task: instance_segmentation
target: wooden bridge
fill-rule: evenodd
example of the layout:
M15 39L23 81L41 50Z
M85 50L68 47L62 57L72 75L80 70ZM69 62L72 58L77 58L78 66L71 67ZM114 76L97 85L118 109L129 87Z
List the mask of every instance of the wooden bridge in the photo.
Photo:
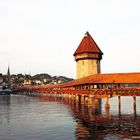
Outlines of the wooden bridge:
M106 107L108 108L110 107L109 98L116 97L117 95L118 99L118 104L120 109L121 103L121 96L132 96L134 100L134 107L136 110L136 96L140 96L140 73L127 73L121 74L123 73L119 74L97 74L79 79L71 81L67 83L61 84L52 84L44 85L32 86L28 86L18 87L13 90L13 92L18 93L23 93L27 95L42 96L46 96L59 97L68 98L72 100L77 100L75 101L82 103L80 104L85 104L85 102L88 106L92 106L94 103L94 106L98 106L99 103L98 99L105 98L106 98Z

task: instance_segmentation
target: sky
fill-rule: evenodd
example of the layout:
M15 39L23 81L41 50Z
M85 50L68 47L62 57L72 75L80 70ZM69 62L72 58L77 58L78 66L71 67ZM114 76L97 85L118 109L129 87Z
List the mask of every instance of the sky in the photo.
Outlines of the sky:
M101 63L101 69L102 73L138 72L140 72L140 7L139 9L140 1L138 0L0 0L0 73L6 74L8 65L10 66L11 73L17 74L18 73L29 74L33 75L39 73L47 73L51 75L61 75L74 78L76 77L76 63L74 60L73 54L79 45L87 30L89 32L104 54Z

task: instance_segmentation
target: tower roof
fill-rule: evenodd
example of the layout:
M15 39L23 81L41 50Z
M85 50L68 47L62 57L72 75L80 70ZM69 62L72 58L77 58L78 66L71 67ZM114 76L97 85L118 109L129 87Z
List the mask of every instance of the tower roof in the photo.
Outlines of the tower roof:
M90 32L86 32L86 33L80 44L74 54L74 57L76 54L83 53L98 53L103 54L103 53L98 46L89 33Z

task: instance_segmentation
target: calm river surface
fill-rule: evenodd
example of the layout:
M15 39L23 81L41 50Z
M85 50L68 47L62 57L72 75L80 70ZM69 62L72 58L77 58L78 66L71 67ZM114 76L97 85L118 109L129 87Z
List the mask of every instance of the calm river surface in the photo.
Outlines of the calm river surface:
M120 140L122 139L127 140L136 139L140 139L140 98L137 96L136 103L136 111L134 111L133 102L133 97L125 97L121 98L121 113L118 109L118 101L116 97L110 99L111 105L110 109L105 109L105 100L102 100L101 106L97 109L75 103L75 102L60 98L44 97L33 97L29 96L19 95L4 96L0 95L0 140Z

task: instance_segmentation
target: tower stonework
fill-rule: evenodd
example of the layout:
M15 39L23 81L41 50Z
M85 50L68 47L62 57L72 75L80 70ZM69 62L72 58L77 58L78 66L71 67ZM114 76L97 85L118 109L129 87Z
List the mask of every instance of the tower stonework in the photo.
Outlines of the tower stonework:
M103 53L102 52L96 43L88 32L87 32L81 42L74 54L75 60L77 64L77 79L85 77L90 75L97 74L101 72L100 67L100 61L102 58Z

